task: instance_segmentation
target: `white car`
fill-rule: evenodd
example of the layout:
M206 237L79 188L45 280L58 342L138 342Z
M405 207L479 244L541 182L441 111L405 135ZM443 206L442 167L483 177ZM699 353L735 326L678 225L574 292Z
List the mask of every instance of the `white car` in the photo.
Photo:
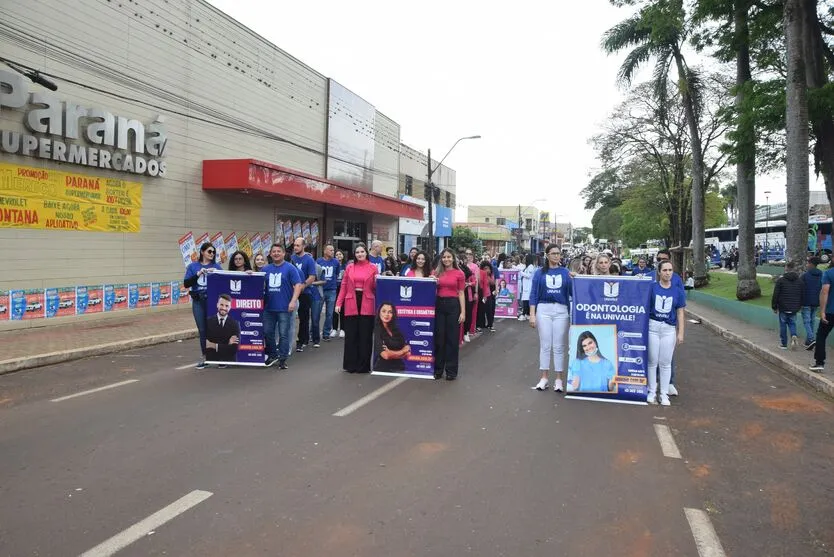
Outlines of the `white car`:
M26 311L35 311L41 309L42 309L43 305L39 302L34 302L26 305Z
M6 305L0 304L0 314L6 313L7 309Z
M75 303L71 300L61 300L58 306L60 308L65 308L72 307Z
M96 298L90 298L88 302L88 305L92 306L93 305L97 305L101 303L102 301L102 299L98 297L94 297Z
M146 294L140 294L138 297L138 301L144 301L150 299L150 295Z
M114 302L116 304L125 302L127 298L125 297L127 296L120 295L115 297Z
M164 292L162 293L160 293L160 299L167 299L170 297L170 293Z

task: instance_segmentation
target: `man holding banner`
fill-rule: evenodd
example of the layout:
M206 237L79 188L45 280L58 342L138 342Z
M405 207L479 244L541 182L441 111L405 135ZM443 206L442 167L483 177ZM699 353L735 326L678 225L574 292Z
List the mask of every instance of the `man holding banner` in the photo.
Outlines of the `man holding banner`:
M229 271L216 271L208 275L207 286L207 307L217 308L217 313L206 319L207 338L206 363L224 366L230 363L246 366L264 366L264 340L263 311L264 274Z

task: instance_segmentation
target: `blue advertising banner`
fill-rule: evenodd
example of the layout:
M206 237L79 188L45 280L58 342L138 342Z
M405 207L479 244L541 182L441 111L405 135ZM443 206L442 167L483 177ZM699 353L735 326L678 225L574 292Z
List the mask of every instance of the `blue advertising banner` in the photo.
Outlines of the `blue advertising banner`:
M372 363L372 373L378 375L409 377L430 379L434 379L434 334L436 291L436 281L431 278L415 278L378 276L376 286L376 314L374 327Z
M264 290L264 273L248 273L228 271L215 271L207 276L207 307L206 334L207 341L206 362L212 364L230 364L252 366L265 366L265 350L263 320ZM230 299L220 298L226 294Z
M566 389L570 398L584 398L638 404L645 404L647 395L648 331L648 309L651 297L652 280L640 277L598 276L577 276L573 281L573 298L568 349L570 361Z

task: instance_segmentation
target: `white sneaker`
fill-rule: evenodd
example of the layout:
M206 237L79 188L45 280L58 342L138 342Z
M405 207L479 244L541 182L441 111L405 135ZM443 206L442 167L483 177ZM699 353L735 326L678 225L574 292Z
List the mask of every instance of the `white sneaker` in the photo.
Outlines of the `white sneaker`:
M558 379L554 381L553 388L554 392L563 392L563 384L561 379Z
M790 343L791 350L797 350L798 340L796 335L792 335Z
M334 330L332 330L329 336L331 337L329 338L336 338L338 335L338 331Z
M525 320L523 315L519 315L518 317L518 321L523 321Z
M678 392L674 385L672 384L670 384L668 390L668 395L671 396L678 396Z
M660 405L663 406L669 406L671 405L669 397L667 394L661 394L660 397Z
M464 342L471 342L470 336L467 332L465 335L464 333Z
M548 382L546 378L542 378L535 387L532 388L535 390L542 391L546 390L548 386Z
M656 394L655 392L649 392L647 396L647 403L651 405L653 405L657 403L657 399Z
M339 333L339 338L343 338L345 337L345 333L344 330L340 330Z

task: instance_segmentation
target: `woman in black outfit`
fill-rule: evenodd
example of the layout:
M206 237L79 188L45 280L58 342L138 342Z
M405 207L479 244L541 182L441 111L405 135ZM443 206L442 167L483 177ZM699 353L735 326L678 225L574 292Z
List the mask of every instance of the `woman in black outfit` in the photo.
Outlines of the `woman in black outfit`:
M410 347L398 327L396 307L390 302L383 302L377 313L374 334L374 371L387 372L400 372L405 370L405 359L410 352Z

